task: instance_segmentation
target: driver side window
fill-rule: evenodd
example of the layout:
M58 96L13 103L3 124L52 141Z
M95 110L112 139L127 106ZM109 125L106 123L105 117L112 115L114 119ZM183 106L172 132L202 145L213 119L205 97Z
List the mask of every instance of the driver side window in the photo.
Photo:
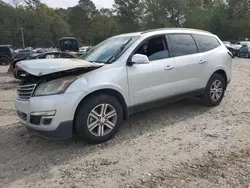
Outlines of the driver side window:
M135 54L140 54L145 55L150 59L148 60L153 61L169 58L169 52L167 48L166 41L164 37L158 37L149 40L141 45L141 47L137 50Z

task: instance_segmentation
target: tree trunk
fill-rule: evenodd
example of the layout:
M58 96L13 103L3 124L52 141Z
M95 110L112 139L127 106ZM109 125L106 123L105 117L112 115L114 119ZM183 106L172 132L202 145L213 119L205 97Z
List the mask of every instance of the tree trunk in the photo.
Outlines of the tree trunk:
M9 65L8 73L12 73L13 71L13 61L11 61Z

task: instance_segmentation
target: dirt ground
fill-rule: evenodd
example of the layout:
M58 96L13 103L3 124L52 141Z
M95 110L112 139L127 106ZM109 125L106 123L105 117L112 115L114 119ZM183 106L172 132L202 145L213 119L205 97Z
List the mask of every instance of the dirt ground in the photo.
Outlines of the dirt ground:
M32 188L37 187L48 188L52 187L79 188L95 187L100 188L177 188L181 187L194 188L226 187L249 188L250 184L250 59L235 59L233 63L233 80L228 89L221 105L215 108L207 108L195 99L183 101L134 115L130 120L125 123L115 138L106 143L98 145L88 145L78 138L62 141L50 141L35 136L28 132L18 121L15 113L14 102L16 94L15 87L17 83L11 76L6 74L7 68L1 66L0 82L0 187L21 188L25 187Z

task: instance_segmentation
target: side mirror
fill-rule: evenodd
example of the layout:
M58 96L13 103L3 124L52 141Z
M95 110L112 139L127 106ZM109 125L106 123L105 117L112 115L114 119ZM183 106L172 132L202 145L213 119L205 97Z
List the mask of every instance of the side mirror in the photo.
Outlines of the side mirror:
M145 55L140 54L137 54L133 55L133 56L131 60L132 63L135 64L149 64L150 63L149 58Z

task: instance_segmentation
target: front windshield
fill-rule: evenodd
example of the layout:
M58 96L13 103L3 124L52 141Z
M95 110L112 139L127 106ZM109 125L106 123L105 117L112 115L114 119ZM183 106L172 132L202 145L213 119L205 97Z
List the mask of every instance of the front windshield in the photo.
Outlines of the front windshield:
M91 49L87 54L80 57L80 58L90 62L105 63L110 63L114 61L124 53L128 48L130 46L140 37L138 36L125 36L123 37L118 37L110 38L99 44Z

